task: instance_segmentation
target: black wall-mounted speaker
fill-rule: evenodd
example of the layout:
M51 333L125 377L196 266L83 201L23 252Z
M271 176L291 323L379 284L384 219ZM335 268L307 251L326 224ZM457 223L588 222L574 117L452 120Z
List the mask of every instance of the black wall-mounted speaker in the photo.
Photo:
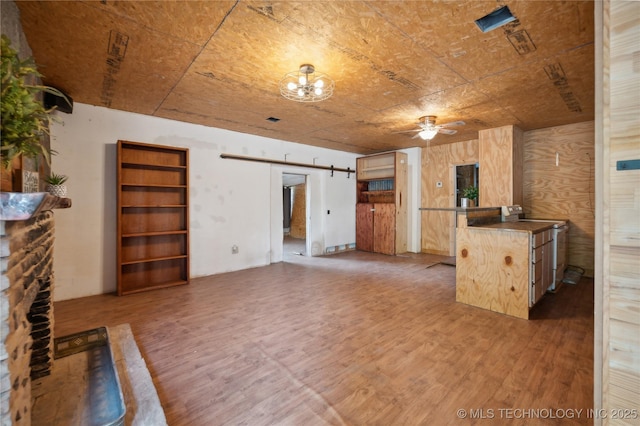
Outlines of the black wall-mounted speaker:
M59 92L64 93L65 97L62 97L48 92L44 92L43 100L45 108L49 109L55 107L56 107L56 110L66 113L71 114L73 110L73 99L67 94L61 91Z

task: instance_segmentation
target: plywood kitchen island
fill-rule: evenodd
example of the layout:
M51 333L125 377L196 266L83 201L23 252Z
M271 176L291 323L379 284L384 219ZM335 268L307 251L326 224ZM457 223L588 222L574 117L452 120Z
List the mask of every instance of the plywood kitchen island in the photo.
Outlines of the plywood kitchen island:
M529 319L529 311L542 297L553 280L552 275L551 257L552 225L548 223L534 222L503 222L469 226L459 221L456 231L456 301L512 316L525 319Z

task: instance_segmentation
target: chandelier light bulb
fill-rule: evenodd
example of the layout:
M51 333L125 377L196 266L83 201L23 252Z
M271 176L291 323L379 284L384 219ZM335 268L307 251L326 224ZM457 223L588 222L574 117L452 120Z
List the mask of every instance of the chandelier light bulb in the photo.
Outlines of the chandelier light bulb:
M323 92L321 88L320 87L316 87L315 91L314 91L317 96L320 96Z
M322 88L324 85L324 81L320 79L318 79L318 80L314 82L314 86L317 88Z
M294 82L289 82L287 85L287 89L292 91L296 90L297 86Z
M305 75L301 75L299 78L299 84L301 85L305 85L307 82L306 76Z
M303 98L305 93L303 89L304 88L298 88L298 89L297 93L299 97Z

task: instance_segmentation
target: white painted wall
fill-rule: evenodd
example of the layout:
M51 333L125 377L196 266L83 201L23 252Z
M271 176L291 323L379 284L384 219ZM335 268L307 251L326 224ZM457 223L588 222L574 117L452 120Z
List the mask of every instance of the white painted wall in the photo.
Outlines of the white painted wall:
M401 150L407 154L408 169L407 208L408 222L407 249L410 252L419 253L421 250L421 217L419 208L421 207L421 169L422 147Z
M73 203L72 208L55 211L56 229L54 270L56 283L55 300L62 300L116 291L116 142L120 140L185 147L190 150L190 175L191 277L197 277L265 265L282 260L282 171L308 174L308 198L307 212L311 230L308 236L308 254L324 254L326 247L355 243L355 176L336 171L332 178L329 171L273 165L219 158L222 153L281 160L307 164L330 165L341 168L355 169L355 154L319 148L272 139L76 103L72 114L56 113L59 121L51 126L52 147L57 153L52 160L52 171L69 175L68 190ZM233 244L239 247L239 254L231 254Z

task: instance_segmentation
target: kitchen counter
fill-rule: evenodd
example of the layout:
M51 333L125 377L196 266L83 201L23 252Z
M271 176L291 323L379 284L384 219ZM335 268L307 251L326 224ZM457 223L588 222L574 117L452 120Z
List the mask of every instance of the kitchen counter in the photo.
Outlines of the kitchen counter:
M418 210L426 212L450 212L453 214L454 228L463 227L474 224L481 224L492 223L500 219L501 207L422 207Z
M498 215L501 207L446 207L422 207L418 210L425 211L440 211L463 212L467 213L480 212L485 212L489 211L498 210Z
M530 309L545 293L553 279L553 268L551 262L551 246L553 222L545 221L524 221L494 222L470 224L456 229L456 301L523 319L528 319Z
M554 223L548 222L543 222L527 221L525 222L503 222L491 224L477 226L473 226L473 228L485 228L496 229L506 231L527 231L532 233L536 233L544 231L553 228Z

